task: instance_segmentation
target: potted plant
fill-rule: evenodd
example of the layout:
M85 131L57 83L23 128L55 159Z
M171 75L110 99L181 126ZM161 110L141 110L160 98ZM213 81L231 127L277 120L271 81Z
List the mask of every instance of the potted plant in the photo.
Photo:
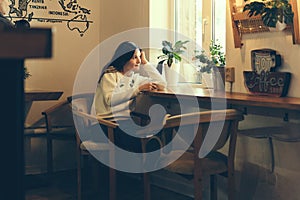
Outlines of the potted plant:
M209 51L210 55L208 57L206 54L204 50L202 50L200 54L199 51L195 51L196 55L192 59L197 61L196 68L196 75L198 75L198 80L200 76L204 77L206 84L208 83L211 78L212 80L214 75L215 82L214 84L216 89L223 88L224 88L225 80L225 70L226 60L222 45L217 42L219 41L213 41L213 39L210 43L209 47Z
M187 49L184 45L189 42L188 40L184 41L178 40L180 41L175 42L174 47L173 44L170 42L165 40L161 42L163 46L162 51L163 55L158 56L158 59L163 59L163 61L167 61L167 65L170 67L172 66L174 59L179 61L179 62L181 61L181 57L180 54L185 53L183 52Z
M210 53L210 57L213 62L214 63L216 67L225 67L226 63L225 52L224 54L223 48L221 44L219 44L218 40L215 41L211 40L209 48Z
M169 86L173 86L177 85L179 78L179 66L178 64L174 65L174 60L176 60L180 62L182 59L180 55L184 53L187 48L186 48L185 44L189 42L188 40L184 41L178 40L180 41L176 41L174 45L170 42L166 40L162 41L162 55L158 56L158 59L162 59L161 60L158 65L158 70L162 73L165 78L168 85Z
M215 85L215 89L219 90L223 90L225 85L225 71L226 59L225 54L223 50L223 46L220 44L218 40L215 41L211 40L210 45L209 47L211 60L213 61L215 67L214 68Z
M212 79L212 71L214 64L214 63L206 54L204 50L201 51L195 50L196 55L192 58L192 60L196 61L195 66L196 66L196 70L195 74L196 80L194 80L198 83L202 83L203 84L205 82L207 86L212 87L212 80L210 85L208 82L209 79L213 80Z
M248 12L248 16L250 17L252 16L261 15L264 25L268 27L275 28L277 27L280 31L284 29L286 25L281 27L278 27L279 23L284 24L292 24L293 22L293 18L294 14L292 10L292 7L288 0L262 0L260 1L253 1L249 3L246 4L243 9L243 12ZM250 0L245 0L243 1L247 2Z
M192 60L196 60L197 61L196 66L196 70L197 72L206 73L204 72L208 73L211 73L212 71L213 65L214 67L214 62L207 56L204 50L202 50L200 54L198 50L195 50L196 55L194 56Z

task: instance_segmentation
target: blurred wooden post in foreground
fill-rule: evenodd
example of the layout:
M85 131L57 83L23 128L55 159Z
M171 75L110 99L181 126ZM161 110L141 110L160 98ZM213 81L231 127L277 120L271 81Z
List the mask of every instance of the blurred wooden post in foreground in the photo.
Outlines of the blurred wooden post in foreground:
M34 29L22 30L0 31L0 69L1 75L0 80L1 96L0 100L1 110L1 118L0 122L1 134L1 140L0 151L1 159L0 176L1 185L0 196L3 198L19 200L25 200L24 183L24 143L23 137L24 119L24 60L27 58L50 58L52 54L52 34L51 29Z

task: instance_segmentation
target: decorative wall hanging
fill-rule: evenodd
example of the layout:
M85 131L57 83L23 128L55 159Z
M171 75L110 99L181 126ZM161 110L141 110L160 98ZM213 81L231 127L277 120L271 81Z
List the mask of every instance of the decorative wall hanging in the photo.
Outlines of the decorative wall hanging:
M52 23L50 24L64 23L69 30L77 32L82 38L89 28L91 23L94 21L89 20L91 12L91 10L84 7L76 0L57 0L53 1L39 0L21 0L17 1L13 0L8 0L9 4L9 12L7 18L14 22L18 20L27 20L29 23L33 21L36 23Z
M251 63L252 71L245 71L243 72L245 84L246 87L251 94L260 95L264 95L278 97L282 97L287 95L291 77L291 73L287 72L275 72L277 66L278 68L281 64L281 56L277 54L275 50L269 49L260 49L256 50L251 50Z
M263 20L261 15L258 15L249 17L247 12L243 12L243 6L237 6L237 0L229 0L229 6L230 10L232 27L233 31L233 36L234 44L235 48L241 48L243 45L242 40L242 36L245 34L251 34L265 32L269 32L270 28L264 24ZM300 44L300 32L298 10L297 1L299 2L299 0L288 0L292 7L292 12L294 13L293 18L293 22L286 27L285 31L293 33L292 34L293 44Z

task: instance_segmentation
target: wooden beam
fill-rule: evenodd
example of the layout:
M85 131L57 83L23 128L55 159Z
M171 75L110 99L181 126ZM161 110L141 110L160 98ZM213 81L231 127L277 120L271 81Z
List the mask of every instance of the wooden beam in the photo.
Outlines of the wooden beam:
M51 29L33 28L35 29L20 30L0 31L0 42L1 46L0 51L0 59L8 59L13 58L13 59L36 58L50 58L52 54L52 47L51 49L52 41L52 33Z
M241 39L241 35L239 31L236 23L234 19L235 9L235 0L229 0L230 12L232 25L233 33L234 44L235 48L241 48L243 44L242 43Z
M25 191L24 174L25 170L24 163L24 60L27 58L47 58L51 57L52 42L51 29L31 29L22 31L20 30L0 31L0 42L1 46L0 51L0 67L2 75L0 82L1 95L0 102L3 108L1 111L2 117L0 122L1 128L1 138L3 142L0 146L1 158L3 163L0 167L0 175L2 184L1 189L0 196L7 199L21 200L25 200Z
M300 40L299 27L299 20L298 13L297 0L291 0L290 2L292 6L292 9L294 13L293 24L293 44L300 44Z

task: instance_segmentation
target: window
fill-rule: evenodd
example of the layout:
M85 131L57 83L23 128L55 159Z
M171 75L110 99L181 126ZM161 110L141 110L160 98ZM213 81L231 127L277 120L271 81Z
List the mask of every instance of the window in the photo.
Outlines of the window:
M209 53L209 45L211 40L217 40L222 45L224 50L226 49L226 0L187 0L189 1L176 0L175 7L175 31L187 37L192 41L196 43L195 50L204 50ZM191 82L192 79L194 79L190 74L192 73L191 69L186 69L186 66L183 66L181 71L185 78ZM194 51L189 51L188 54L194 53ZM186 65L188 64L183 62L182 65ZM187 57L191 58L191 55L187 55Z
M212 36L212 40L218 40L225 50L226 44L226 0L212 0L212 4L213 4L212 8L213 24Z

